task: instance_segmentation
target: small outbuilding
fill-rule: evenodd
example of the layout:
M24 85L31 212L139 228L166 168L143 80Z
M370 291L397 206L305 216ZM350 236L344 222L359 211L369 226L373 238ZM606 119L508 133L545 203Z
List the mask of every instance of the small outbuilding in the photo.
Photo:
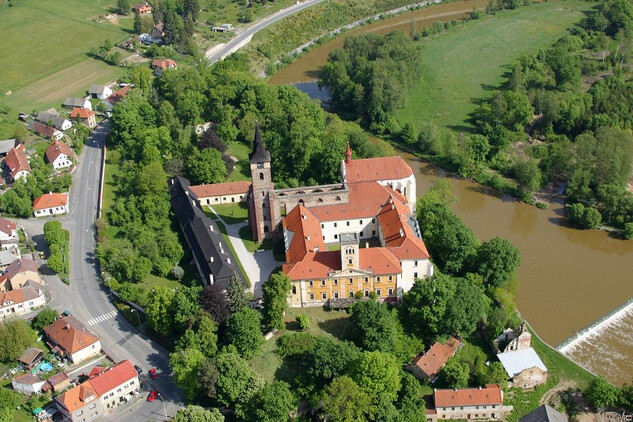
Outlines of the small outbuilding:
M12 380L12 386L15 391L17 391L28 394L39 393L46 382L40 379L29 373L27 373L18 377L17 377Z
M544 364L534 349L531 347L527 349L501 353L497 355L508 375L514 387L523 388L532 388L538 385L544 384L547 380L548 371Z
M531 412L519 419L519 422L568 422L568 418L563 414L559 412L551 407L545 404L543 404Z
M25 351L18 359L18 361L22 366L26 370L30 370L34 368L44 359L44 355L42 350L32 347L28 347Z

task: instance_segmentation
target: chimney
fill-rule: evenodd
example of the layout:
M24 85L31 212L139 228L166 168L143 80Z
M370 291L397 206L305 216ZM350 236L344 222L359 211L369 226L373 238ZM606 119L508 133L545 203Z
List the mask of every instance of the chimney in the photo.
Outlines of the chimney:
M369 242L365 242L365 243L366 246L364 247L369 248Z
M230 264L231 264L231 259L229 258L227 258L227 263Z
M479 390L482 390L482 388L483 387L479 386Z
M306 214L302 214L302 218L305 220L307 220L307 215Z
M310 235L307 235L306 238L307 241L310 241L311 240Z
M399 229L400 237L404 237L404 232L402 228Z
M212 231L214 231L213 225L210 225L209 227L210 231L214 232Z
M52 195L52 191L49 191L49 195Z

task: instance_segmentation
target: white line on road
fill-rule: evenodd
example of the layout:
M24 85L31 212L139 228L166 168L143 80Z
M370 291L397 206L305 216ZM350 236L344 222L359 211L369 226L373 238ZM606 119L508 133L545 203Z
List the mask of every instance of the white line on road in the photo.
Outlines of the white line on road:
M103 322L116 316L117 315L117 311L113 311L106 314L90 319L87 323L88 326L96 325L97 324Z

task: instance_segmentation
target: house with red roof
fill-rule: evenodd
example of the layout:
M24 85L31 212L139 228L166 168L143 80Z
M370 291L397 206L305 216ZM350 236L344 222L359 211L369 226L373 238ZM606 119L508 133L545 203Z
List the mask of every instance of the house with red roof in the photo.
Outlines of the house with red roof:
M92 129L96 126L96 113L92 110L85 108L80 108L76 107L72 109L68 117L75 119L79 119L82 124Z
M235 182L231 182L190 186L190 190L194 193L196 199L201 206L210 205L215 205L240 202L245 202L252 182L246 181L237 181Z
M28 122L28 129L45 138L54 139L58 140L63 138L64 136L63 132L58 130L55 128L44 123L33 120Z
M0 216L0 248L3 250L18 249L18 242L19 240L17 232L17 227L15 223L8 220Z
M105 100L109 110L118 102L130 91L132 87L128 85L126 85L121 89L112 93L112 94L108 96Z
M53 323L43 328L44 332L49 340L48 344L53 352L62 357L68 357L74 364L100 354L101 348L100 340L72 315L69 315L59 319Z
M154 76L161 76L163 72L167 69L175 69L178 67L176 62L171 59L154 59L149 67L154 70Z
M437 375L459 348L460 343L457 338L452 338L444 343L435 342L428 351L416 357L410 365L407 365L407 369L415 376L422 381L430 381L432 384L437 379Z
M475 388L434 390L433 395L434 408L426 408L427 422L435 422L447 419L474 420L502 420L505 414L512 411L513 406L503 406L503 390L496 384L489 384L484 387Z
M37 263L31 259L25 258L20 258L10 263L0 276L0 291L13 290L19 289L25 286L30 282L35 282L38 286L41 282L38 272Z
M26 179L27 175L30 174L31 168L25 154L25 148L24 144L20 144L9 151L3 161L4 167L8 169L12 180L16 181L20 179Z
M39 393L46 382L28 372L27 373L14 378L12 381L12 386L14 390L27 394Z
M35 199L33 204L33 208L35 217L38 217L54 215L65 214L69 212L69 206L68 193L56 193L50 192Z
M137 13L142 16L145 15L149 14L152 12L152 8L146 1L145 3L141 3L137 4L132 7L132 11L133 13Z
M129 360L124 360L109 368L94 367L88 380L63 394L55 398L55 403L60 412L70 421L76 421L93 420L111 412L118 406L126 402L132 397L140 393L140 384L137 372Z
M49 146L46 150L45 155L48 162L53 165L53 168L57 170L58 169L66 168L72 166L75 155L71 148L63 142L55 140ZM93 114L95 113L90 110L85 110Z
M35 286L35 282L31 285L5 292L0 292L0 319L23 315L33 311L40 307L45 305L46 301L45 296L41 288Z

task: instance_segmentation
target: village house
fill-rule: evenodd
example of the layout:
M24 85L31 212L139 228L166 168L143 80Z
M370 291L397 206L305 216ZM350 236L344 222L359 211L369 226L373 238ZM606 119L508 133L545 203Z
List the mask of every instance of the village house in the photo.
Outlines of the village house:
M42 391L45 392L52 389L55 394L59 393L71 385L70 380L67 375L63 372L59 372L52 376L47 379L47 383L42 387Z
M176 69L177 65L175 61L171 59L154 59L149 67L154 70L154 76L161 76L163 72L167 69Z
M27 394L39 393L46 382L35 376L29 373L27 373L12 379L12 386L14 390Z
M201 135L205 133L209 128L214 127L215 127L213 122L204 122L206 123L196 125L195 132L197 135Z
M118 363L110 368L94 368L90 373L90 378L86 381L63 394L55 398L55 403L60 412L71 421L85 421L97 419L105 414L109 413L121 404L126 402L133 396L140 392L140 385L138 374L131 363L127 360Z
M16 139L7 139L5 140L1 140L0 143L0 157L5 157L11 149L15 147L18 143Z
M29 347L25 351L18 359L18 361L21 365L22 369L29 371L36 367L44 358L43 351L37 348Z
M151 42L157 43L161 43L164 35L164 23L159 21L148 34L152 41Z
M73 108L68 117L75 119L80 119L81 123L86 126L92 129L96 126L96 114L93 110L78 108Z
M48 344L53 352L58 354L61 357L68 357L74 364L100 354L101 348L100 340L72 315L68 315L59 319L48 326L44 327L44 331L49 340Z
M45 305L46 301L45 295L41 288L34 287L34 283L30 283L31 285L16 289L4 292L0 292L0 318L4 319L5 318L23 315L33 311L40 307Z
M503 348L504 352L496 354L504 367L514 387L523 388L532 388L546 382L548 373L547 369L535 350L531 346L531 335L527 329L527 325L524 321L518 330L506 329L495 341L498 347Z
M151 6L146 2L147 3L141 3L137 4L132 7L132 11L133 13L137 13L142 16L145 15L149 14L153 11L152 10Z
M39 112L35 120L39 122L53 127L61 131L69 130L72 126L72 122L69 120L59 115L59 113L53 108L47 110Z
M0 216L0 249L5 250L13 249L17 249L19 240L16 224ZM18 251L18 257L19 255L19 249Z
M212 27L212 32L217 32L222 33L227 32L233 30L233 28L232 24L220 24L222 25Z
M237 181L235 182L231 182L215 184L210 184L191 186L190 188L195 198L201 206L241 202L245 202L252 182L246 181Z
M71 148L66 144L60 141L53 141L46 150L45 155L48 162L53 165L53 168L57 170L60 169L70 167L73 163L75 156ZM94 116L94 112L92 112Z
M496 384L488 384L485 388L447 389L443 390L435 389L433 393L433 397L434 407L426 409L428 422L435 422L447 419L476 420L502 420L505 414L513 410L512 406L503 406L503 390Z
M63 107L70 108L70 109L77 108L83 109L92 110L92 105L89 99L85 98L71 97L66 97L65 101L64 102Z
M25 258L21 258L11 263L0 276L0 291L15 290L27 286L29 281L37 283L36 286L40 285L41 281L38 272L37 263L31 259Z
M96 84L90 86L88 92L87 92L90 97L99 99L104 100L109 96L111 95L113 91L107 86L105 85L96 85Z
M7 250L0 250L0 271L4 271L10 264L17 260L21 258L20 253L18 247Z
M50 192L35 199L33 204L34 214L37 217L64 214L69 212L69 208L68 193L54 193Z
M27 175L30 174L31 168L25 154L25 148L24 144L20 144L9 151L3 161L4 166L9 170L11 179L15 181L22 179L26 179Z
M568 422L568 418L563 414L554 409L547 404L543 404L526 415L519 419L519 422Z
M51 139L59 140L63 138L64 136L63 132L60 131L51 126L49 126L43 123L35 121L36 120L32 120L28 122L28 129L43 137Z
M127 93L131 90L131 87L128 85L119 90L114 92L109 96L107 98L105 101L106 105L107 106L109 111L111 111L112 107L123 98L124 98Z
M439 342L434 343L428 351L417 357L413 360L412 364L407 365L407 369L417 378L422 381L430 381L430 383L434 383L440 370L445 366L448 361L456 352L459 348L460 344L459 340L455 338L451 338L443 344Z

